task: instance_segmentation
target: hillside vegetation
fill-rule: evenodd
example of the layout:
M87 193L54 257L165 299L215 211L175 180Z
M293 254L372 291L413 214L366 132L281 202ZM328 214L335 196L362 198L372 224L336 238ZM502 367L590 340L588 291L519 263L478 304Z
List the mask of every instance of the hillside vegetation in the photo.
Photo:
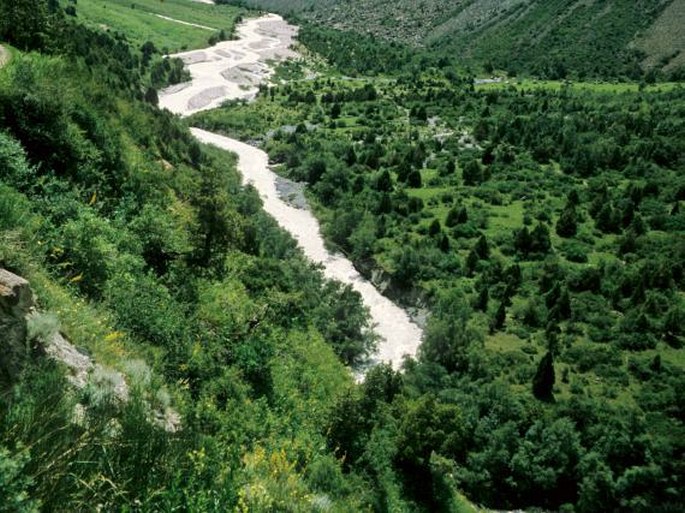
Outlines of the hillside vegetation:
M253 104L235 103L196 116L193 122L249 141L260 140L278 171L293 180L307 182L309 196L329 244L341 250L397 299L431 311L418 356L405 364L403 375L385 382L386 398L370 415L363 396L337 403L327 437L351 473L378 473L378 484L389 497L397 487L427 512L446 507L440 488L451 479L471 500L498 509L534 507L567 511L677 511L683 504L683 404L678 391L683 385L685 223L683 218L685 95L680 84L657 87L539 82L474 86L469 76L457 73L449 56L415 54L367 37L307 26L299 41L334 65L334 70L309 62L320 74L315 80L293 80L263 91ZM280 75L305 77L301 63L292 63ZM369 74L350 78L356 68Z
M185 0L166 0L162 3L158 0L81 0L73 4L68 0L63 0L62 4L68 8L72 7L77 18L86 25L126 37L134 46L139 47L148 41L153 41L163 53L175 53L184 50L207 47L210 39L218 40L231 38L234 25L242 10L234 7L209 5Z
M0 334L0 511L24 512L47 511L310 511L317 502L334 511L363 511L374 499L373 487L345 477L322 429L338 396L353 386L351 374L337 354L345 354L345 364L366 354L373 344L359 296L347 287L324 281L320 272L305 261L292 240L262 211L259 196L252 188L242 188L232 155L198 145L182 121L156 108L149 80L156 58L101 30L86 27L48 2L0 2L0 20L17 19L17 26L1 26L0 38L18 47L11 61L0 69L0 266L31 281L42 315L14 322L27 322L29 357L10 373L6 333ZM125 374L131 397L123 403L115 394L116 374L95 372L84 389L74 389L62 367L42 357L44 343L58 330L91 358ZM169 432L153 420L151 411L171 406L181 415L180 430ZM2 321L13 311L0 311Z
M246 0L246 4L291 13L301 18L334 28L367 34L398 43L431 47L458 55L460 60L490 72L495 68L512 74L523 73L545 78L603 78L638 79L650 71L668 77L679 77L682 72L682 31L677 30L685 21L682 17L683 0L643 0L632 2L614 2L586 0L463 0L456 2L444 0L403 1L371 0L318 1Z
M606 84L527 80L475 85L455 53L385 42L377 37L306 23L298 36L307 59L280 66L274 87L262 86L254 103L237 101L183 120L157 108L157 89L186 78L179 61L160 56L166 35L138 32L139 9L121 9L104 28L69 1L0 0L0 41L10 43L13 58L0 69L0 266L31 281L41 314L25 320L24 361L10 369L5 348L0 352L0 511L379 512L475 512L469 500L495 510L524 508L572 513L668 513L685 510L685 139L685 91L681 84ZM196 143L187 123L261 144L279 173L302 183L329 246L340 250L396 299L427 313L424 343L398 372L383 364L369 370L363 383L355 384L349 369L374 350L367 312L353 289L325 279L263 210L257 190L241 184L233 155ZM125 376L131 392L126 402L114 394L118 373L94 372L82 390L71 386L65 367L42 357L47 339L58 331L90 357ZM180 429L164 430L151 413L172 408L180 414ZM232 30L237 10L218 7L211 25ZM168 13L194 3L140 1ZM597 2L586 6L619 6L625 14L648 3ZM557 2L524 3L539 18Z

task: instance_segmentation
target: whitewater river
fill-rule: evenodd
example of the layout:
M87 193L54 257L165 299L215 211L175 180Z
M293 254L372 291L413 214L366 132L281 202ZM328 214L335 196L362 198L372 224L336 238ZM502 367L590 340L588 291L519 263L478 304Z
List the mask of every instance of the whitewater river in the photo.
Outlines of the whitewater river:
M323 266L325 276L349 284L360 293L370 312L375 331L380 337L378 350L372 359L377 362L388 362L398 369L404 355L415 355L423 333L405 311L380 294L375 287L362 277L346 257L326 251L317 220L309 211L291 206L280 197L276 187L277 176L269 167L267 154L257 148L233 139L193 127L192 132L199 141L236 153L239 157L238 164L244 183L251 183L259 192L263 200L265 209L285 229L293 236L308 258ZM241 98L249 99L255 96L259 84L268 79L272 71L266 62L297 57L290 48L298 29L286 23L280 16L271 14L243 22L238 28L236 40L222 42L208 49L186 52L176 55L184 60L192 78L190 82L164 90L160 96L160 106L183 116L217 107L225 100Z

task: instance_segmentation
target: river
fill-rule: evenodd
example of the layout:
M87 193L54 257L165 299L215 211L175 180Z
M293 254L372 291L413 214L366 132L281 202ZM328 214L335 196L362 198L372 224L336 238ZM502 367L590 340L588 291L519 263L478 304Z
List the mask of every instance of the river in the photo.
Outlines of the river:
M361 294L364 303L369 309L374 329L380 339L377 351L372 358L372 362L387 362L397 369L401 364L404 355L415 355L422 337L422 331L410 318L407 312L382 295L372 284L362 277L349 260L339 254L333 254L326 250L317 219L307 210L291 206L279 196L276 185L277 176L269 167L267 154L259 149L237 140L192 127L192 134L201 142L213 145L238 154L238 169L242 175L244 183L251 183L259 192L267 212L286 230L292 235L307 257L313 262L322 265L325 276L350 285ZM191 82L169 88L160 94L160 106L182 116L217 107L226 100L239 98L250 99L256 95L258 85L268 79L273 69L268 64L276 60L298 57L291 49L297 30L277 15L269 14L245 21L237 29L237 39L220 43L210 48L176 54L185 61L191 75Z

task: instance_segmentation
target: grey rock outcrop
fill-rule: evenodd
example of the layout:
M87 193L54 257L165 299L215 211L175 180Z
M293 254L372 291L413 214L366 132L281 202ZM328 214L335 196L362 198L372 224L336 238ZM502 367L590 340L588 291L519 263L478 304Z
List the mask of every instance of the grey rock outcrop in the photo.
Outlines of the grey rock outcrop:
M4 381L10 381L16 378L23 366L29 354L29 349L27 339L27 316L32 312L34 305L33 296L28 281L4 269L0 269L0 379Z
M31 328L40 317L48 317L37 311L34 296L28 281L0 267L0 383L11 384L17 380L21 371L32 356L46 356L58 362L67 369L66 377L76 389L95 391L100 395L109 397L121 403L128 401L130 393L127 377L122 373L94 362L92 358L73 345L57 328L57 321L54 317L55 329L42 333L40 338L31 334ZM150 406L149 417L151 422L170 432L175 432L181 429L181 419L179 414L168 405Z

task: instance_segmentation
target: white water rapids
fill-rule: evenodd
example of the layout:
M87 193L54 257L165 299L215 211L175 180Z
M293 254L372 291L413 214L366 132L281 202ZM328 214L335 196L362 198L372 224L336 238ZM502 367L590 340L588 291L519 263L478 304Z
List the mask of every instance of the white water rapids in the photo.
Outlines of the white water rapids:
M236 140L193 127L192 132L200 142L214 145L238 155L238 168L242 175L244 183L251 183L260 193L266 211L285 229L292 235L310 260L323 266L325 276L350 285L361 294L364 303L369 309L375 331L380 337L377 351L371 361L390 363L395 369L400 366L404 355L414 355L421 341L422 330L411 320L406 312L381 294L372 284L365 280L344 256L330 253L325 247L316 218L307 210L295 208L281 199L276 187L277 175L269 169L267 153ZM259 84L268 79L272 71L266 61L296 57L290 48L298 29L286 23L280 16L270 14L243 22L237 29L238 40L222 42L208 49L181 53L176 56L183 59L192 77L191 82L167 89L160 96L160 106L183 116L199 111L217 107L225 100L254 97Z

